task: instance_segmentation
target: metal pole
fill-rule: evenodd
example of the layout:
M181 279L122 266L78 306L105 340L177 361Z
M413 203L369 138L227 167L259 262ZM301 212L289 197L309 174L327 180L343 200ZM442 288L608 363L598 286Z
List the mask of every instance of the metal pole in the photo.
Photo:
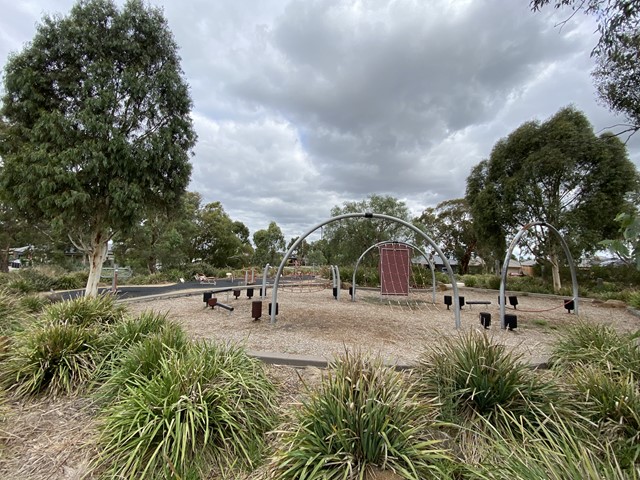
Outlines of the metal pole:
M314 226L298 238L288 250L280 263L273 286L272 302L273 306L277 304L277 293L280 276L288 259L293 252L304 239L318 229L329 223L349 218L377 218L389 220L403 225L419 235L430 244L443 261L452 284L454 307L455 324L456 328L460 328L461 324L460 317L460 312L459 295L456 281L450 263L441 250L425 233L414 225L401 219L389 215L366 212L364 213L353 213L338 215L322 222ZM275 323L276 319L275 308L272 308L270 323Z

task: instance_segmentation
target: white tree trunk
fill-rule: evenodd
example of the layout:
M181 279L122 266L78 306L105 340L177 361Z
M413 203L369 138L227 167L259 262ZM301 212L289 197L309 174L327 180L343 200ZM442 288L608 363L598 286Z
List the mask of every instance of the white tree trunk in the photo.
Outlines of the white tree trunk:
M87 253L89 260L89 274L85 291L85 296L95 297L98 293L98 284L100 279L102 267L108 252L108 236L102 232L92 234L91 245Z
M558 255L554 253L550 255L549 259L552 267L552 272L553 288L555 293L559 293L561 288L561 283L559 265Z

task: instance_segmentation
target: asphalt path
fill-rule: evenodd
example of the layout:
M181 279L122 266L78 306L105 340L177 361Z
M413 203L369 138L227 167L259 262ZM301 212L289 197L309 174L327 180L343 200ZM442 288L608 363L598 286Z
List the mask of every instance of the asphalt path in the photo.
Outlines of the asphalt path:
M216 279L215 284L211 283L202 283L194 281L190 281L164 285L123 285L117 287L116 295L118 299L137 298L149 296L177 294L184 292L196 290L209 291L240 286L245 287L244 279ZM64 300L76 298L84 294L84 289L59 292L56 293ZM313 280L316 276L305 276L301 277L283 277L279 280L281 284L295 282L302 280ZM111 293L111 287L100 287L98 293ZM262 284L262 277L254 283L256 288L260 288ZM273 284L274 278L267 278L267 286Z

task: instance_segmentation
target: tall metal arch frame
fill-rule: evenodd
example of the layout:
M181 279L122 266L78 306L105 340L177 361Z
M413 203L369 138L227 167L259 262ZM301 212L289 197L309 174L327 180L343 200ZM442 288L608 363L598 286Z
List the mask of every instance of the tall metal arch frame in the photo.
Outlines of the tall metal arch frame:
M280 264L274 280L272 298L272 305L274 306L271 310L270 323L275 323L276 319L276 314L277 296L279 281L287 261L291 255L302 241L312 233L323 226L333 222L349 218L365 218L370 219L375 218L389 220L403 225L422 237L433 248L443 261L452 284L454 305L455 324L456 328L460 328L461 324L460 318L459 297L456 281L451 266L449 262L435 242L422 231L410 223L396 217L387 215L367 212L361 213L349 213L336 216L315 225L296 240L286 253Z
M355 301L356 289L356 275L359 264L366 254L373 249L384 245L393 244L397 244L407 246L413 248L423 255L428 262L432 273L432 289L433 303L436 303L436 287L435 266L431 260L424 251L411 243L400 241L381 241L371 246L363 252L356 262L354 269L352 281L352 301Z
M536 226L546 227L557 235L563 248L568 261L572 279L573 298L576 315L578 312L578 285L574 261L567 244L560 232L556 228L544 221L532 222L524 225L516 235L510 244L504 259L501 275L501 280L499 297L500 301L500 318L502 330L506 327L505 322L505 289L509 262L512 252L522 237L529 228Z

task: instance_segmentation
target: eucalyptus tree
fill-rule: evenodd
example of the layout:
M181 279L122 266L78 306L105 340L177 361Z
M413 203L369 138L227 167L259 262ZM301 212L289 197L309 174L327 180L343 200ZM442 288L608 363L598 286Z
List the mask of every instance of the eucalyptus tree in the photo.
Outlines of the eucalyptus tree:
M626 117L627 123L619 133L635 133L640 127L640 98L638 94L640 87L640 77L638 73L640 66L640 2L627 0L531 0L531 8L536 11L551 4L557 9L568 8L567 17L573 17L576 12L581 11L594 17L598 26L599 39L592 52L597 64L593 75L600 99L613 111Z
M435 207L430 207L424 210L421 215L413 220L414 225L422 230L440 246L444 254L455 258L459 263L462 275L468 273L469 263L477 248L477 238L474 231L472 218L469 206L465 198L442 201ZM417 244L424 243L420 239L416 239Z
M3 132L0 149L3 165L0 174L0 186L7 199L20 214L47 221L65 230L74 244L88 255L91 262L86 294L95 295L109 240L118 232L126 232L139 222L147 209L177 203L184 192L190 177L189 155L196 139L190 115L192 103L180 66L177 46L161 10L147 5L140 0L128 0L120 9L114 0L86 0L75 4L67 16L44 16L33 39L21 51L10 56L4 70L4 94L0 110Z
M626 193L637 188L638 174L634 165L628 158L625 146L616 136L606 132L597 137L584 114L572 108L564 108L545 122L526 122L505 138L499 140L493 148L490 158L477 165L468 177L466 198L470 206L479 243L486 245L497 255L504 254L506 242L525 224L536 221L548 222L561 232L575 257L596 251L602 239L614 237L619 227L613 219L625 206ZM558 254L562 251L556 237L543 230L533 230L523 240L523 246L529 249L537 258L547 260L551 263L555 290L559 290L560 285Z
M327 241L330 255L329 262L345 265L355 263L361 254L372 245L384 241L391 240L406 241L411 238L411 234L407 232L405 227L395 222L379 219L355 218L332 223L324 227L323 238ZM373 194L363 200L355 202L346 202L341 206L335 206L331 211L331 217L349 213L369 212L388 215L410 222L410 216L409 211L405 203L391 196L384 196Z
M195 248L197 257L215 267L232 267L236 268L248 263L252 252L248 236L249 229L240 221L233 221L224 209L220 202L212 202L199 209L197 216L198 230L195 237Z
M266 264L277 265L281 261L282 253L285 248L285 238L280 228L275 221L271 221L266 229L256 231L253 235L253 240L255 247L253 259L253 264L261 266Z

